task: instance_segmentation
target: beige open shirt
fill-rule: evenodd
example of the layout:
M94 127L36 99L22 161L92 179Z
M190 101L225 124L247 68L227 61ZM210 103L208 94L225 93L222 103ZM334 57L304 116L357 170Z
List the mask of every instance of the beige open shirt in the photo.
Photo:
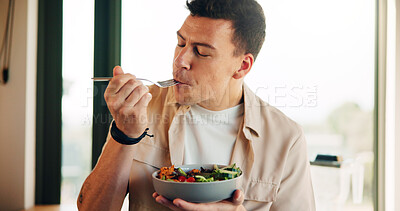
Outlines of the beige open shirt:
M315 205L305 139L302 130L299 125L287 117L277 109L269 105L254 94L248 87L244 84L244 116L231 157L231 163L235 163L242 169L243 173L240 188L244 192L245 198L244 205L247 210L261 210L304 211L315 210ZM162 89L151 85L150 90L153 96L148 108L150 134L154 134L154 138L147 137L135 146L131 172L129 180L129 204L130 210L169 210L156 202L152 197L154 190L152 183L151 174L156 170L153 166L159 167L182 164L184 156L184 115L189 110L190 106L176 104L173 88L166 88Z

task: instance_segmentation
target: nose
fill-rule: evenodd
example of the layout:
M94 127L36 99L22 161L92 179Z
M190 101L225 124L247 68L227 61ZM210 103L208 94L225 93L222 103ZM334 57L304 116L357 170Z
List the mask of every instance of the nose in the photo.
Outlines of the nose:
M181 69L190 70L191 66L191 58L192 56L190 52L190 48L187 46L181 48L177 48L175 53L174 64L176 68Z

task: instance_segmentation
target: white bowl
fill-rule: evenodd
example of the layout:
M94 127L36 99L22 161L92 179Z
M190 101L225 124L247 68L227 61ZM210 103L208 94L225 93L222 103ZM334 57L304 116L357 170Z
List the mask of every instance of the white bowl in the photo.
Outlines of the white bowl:
M219 181L209 182L177 182L158 179L157 177L159 170L152 174L153 185L155 190L158 194L163 196L171 201L177 198L179 198L189 202L203 203L220 201L231 197L236 189L238 188L239 182L243 175L232 179ZM193 169L200 169L200 167L207 169L213 169L214 164L193 164L187 165L175 166L175 169L179 167L186 172L187 172ZM226 166L218 165L219 169Z

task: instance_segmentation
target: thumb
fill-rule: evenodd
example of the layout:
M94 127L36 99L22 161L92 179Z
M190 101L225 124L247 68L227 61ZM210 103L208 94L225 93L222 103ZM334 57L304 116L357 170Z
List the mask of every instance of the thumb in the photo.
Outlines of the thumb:
M244 197L243 192L238 189L234 192L233 198L232 196L232 201L234 204L239 205L243 203L244 199Z
M124 74L124 73L121 67L119 66L115 66L113 70L113 76L120 75Z

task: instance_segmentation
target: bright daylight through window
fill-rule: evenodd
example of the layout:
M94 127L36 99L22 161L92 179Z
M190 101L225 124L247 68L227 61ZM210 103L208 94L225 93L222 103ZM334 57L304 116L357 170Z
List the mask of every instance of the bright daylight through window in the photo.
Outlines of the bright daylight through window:
M286 1L258 0L265 12L267 26L265 43L252 70L245 80L249 87L265 100L302 125L306 134L310 161L314 161L317 154L340 155L344 160L340 168L312 165L311 169L318 210L373 210L373 165L374 161L373 146L374 69L375 9L375 0L348 0L328 1L324 0ZM188 14L183 1L138 1L122 0L122 67L125 71L141 77L156 80L172 79L172 67L173 53L176 43L176 33Z
M92 123L93 97L93 83L90 79L93 75L94 9L94 0L86 0L84 1L76 0L63 1L63 86L62 109L62 169L61 204L70 204L76 207L76 200L83 182L91 170Z

